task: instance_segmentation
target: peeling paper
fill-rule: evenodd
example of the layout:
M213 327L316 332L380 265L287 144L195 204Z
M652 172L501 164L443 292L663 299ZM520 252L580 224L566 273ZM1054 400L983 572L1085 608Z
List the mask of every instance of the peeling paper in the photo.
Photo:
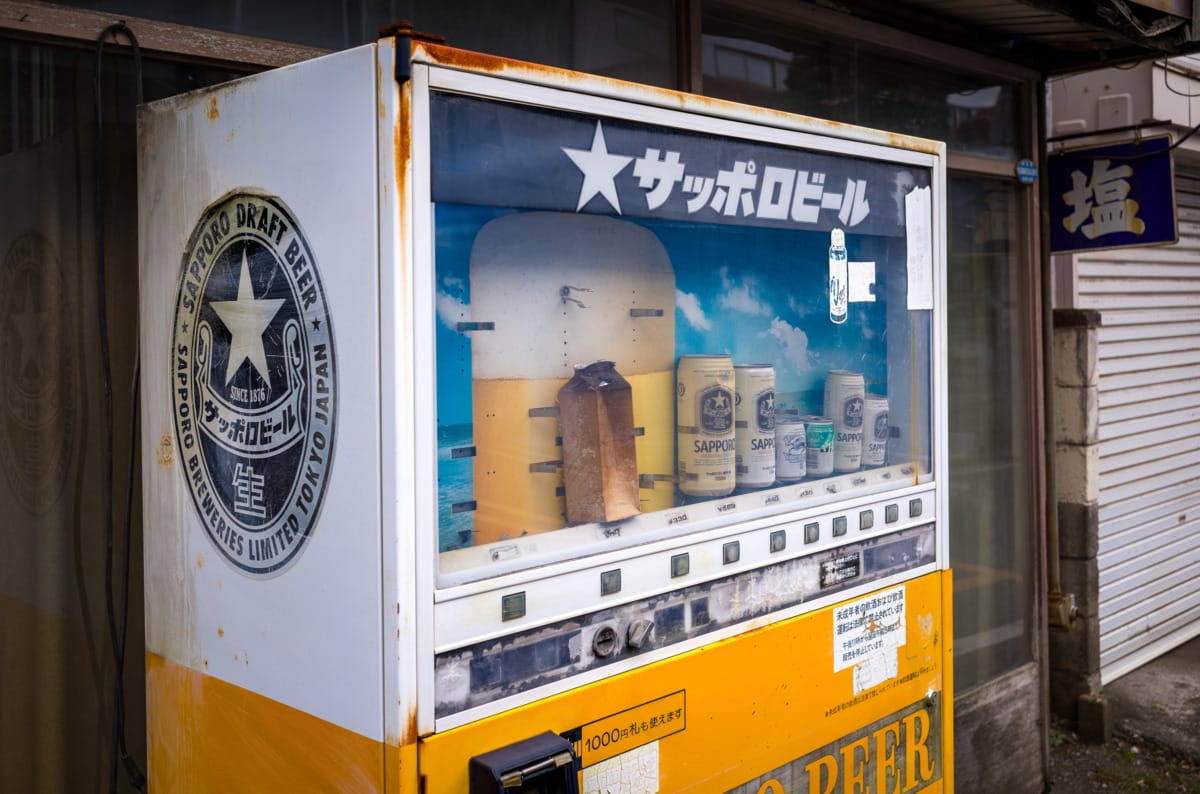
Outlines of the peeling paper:
M869 657L854 667L853 674L853 692L855 696L894 678L898 675L898 651L881 652Z
M659 742L655 741L583 769L583 794L653 794L659 792Z

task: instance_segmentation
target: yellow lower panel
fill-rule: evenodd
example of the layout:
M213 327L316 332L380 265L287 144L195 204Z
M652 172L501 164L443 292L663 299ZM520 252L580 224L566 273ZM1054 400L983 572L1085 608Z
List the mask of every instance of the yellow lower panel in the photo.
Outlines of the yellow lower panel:
M253 792L276 791L303 792L385 792L385 752L395 756L396 748L386 749L385 745L296 709L147 652L146 659L148 753L150 790L156 792ZM313 686L336 686L336 682L314 682Z
M944 675L944 639L949 632L950 614L942 584L950 573L937 573L735 637L465 726L428 737L418 747L425 794L465 794L469 758L548 730L571 737L582 760L581 791L728 792L859 792L940 791L950 777L948 676ZM851 640L846 625L861 613L868 637L860 645ZM882 618L888 605L903 603L903 624ZM887 636L882 648L872 649L872 641Z

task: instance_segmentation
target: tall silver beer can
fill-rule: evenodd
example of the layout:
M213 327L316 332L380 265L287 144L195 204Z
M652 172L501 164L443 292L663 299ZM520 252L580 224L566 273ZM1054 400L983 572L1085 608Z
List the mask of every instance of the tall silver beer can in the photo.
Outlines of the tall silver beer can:
M807 459L807 477L825 477L833 474L834 464L834 445L835 435L834 424L828 417L818 416L805 416L801 418L806 427Z
M732 361L729 355L686 355L680 357L677 372L677 408L678 486L685 495L717 497L727 495L733 491L735 483L735 420L734 416L735 382Z
M775 375L773 366L761 364L735 365L735 426L736 486L753 488L769 486L775 481L776 466L775 453Z
M865 386L863 373L841 370L831 370L827 375L825 386L825 415L833 419L835 431L834 452L834 471L839 472L851 472L860 469L863 438L863 405L865 397Z
M805 423L794 416L785 417L777 417L775 446L776 460L776 479L781 482L796 482L806 476L807 447Z
M880 466L885 463L889 430L889 417L888 400L885 395L866 394L864 401L863 422L862 461L863 466Z

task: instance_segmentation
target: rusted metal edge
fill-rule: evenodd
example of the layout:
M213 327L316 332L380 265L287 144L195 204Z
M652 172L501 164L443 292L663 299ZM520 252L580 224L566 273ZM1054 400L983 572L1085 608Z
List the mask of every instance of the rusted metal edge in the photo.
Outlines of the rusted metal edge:
M561 90L574 90L679 111L776 127L782 129L923 153L944 159L947 152L944 142L904 134L730 101L602 76L459 49L425 41L412 41L412 61L452 70L477 73L534 85L550 85Z

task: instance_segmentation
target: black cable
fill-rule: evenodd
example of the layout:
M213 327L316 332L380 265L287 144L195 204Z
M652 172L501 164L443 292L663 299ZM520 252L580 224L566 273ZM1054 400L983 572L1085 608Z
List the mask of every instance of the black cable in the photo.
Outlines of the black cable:
M105 255L103 162L104 156L102 73L104 43L108 37L123 33L129 41L133 51L136 81L136 102L140 105L143 99L140 49L134 32L123 22L116 22L105 28L96 40L95 89L94 224L95 228L97 295L103 392L105 447L105 527L106 549L105 584L106 612L115 668L114 695L109 771L109 793L115 794L117 787L117 760L122 762L131 785L140 791L146 791L146 778L127 749L125 733L124 692L124 668L128 618L128 600L132 514L132 498L136 436L137 391L140 371L136 343L135 348L129 434L130 438L124 528L124 559L121 604L119 609L114 602L113 579L113 551L114 533L113 510L113 433L111 367L108 331Z
M1184 98L1195 98L1200 97L1200 93L1189 93L1181 91L1172 87L1169 82L1168 75L1172 72L1169 67L1169 63L1165 62L1160 66L1163 70L1163 77L1164 87L1170 92Z

